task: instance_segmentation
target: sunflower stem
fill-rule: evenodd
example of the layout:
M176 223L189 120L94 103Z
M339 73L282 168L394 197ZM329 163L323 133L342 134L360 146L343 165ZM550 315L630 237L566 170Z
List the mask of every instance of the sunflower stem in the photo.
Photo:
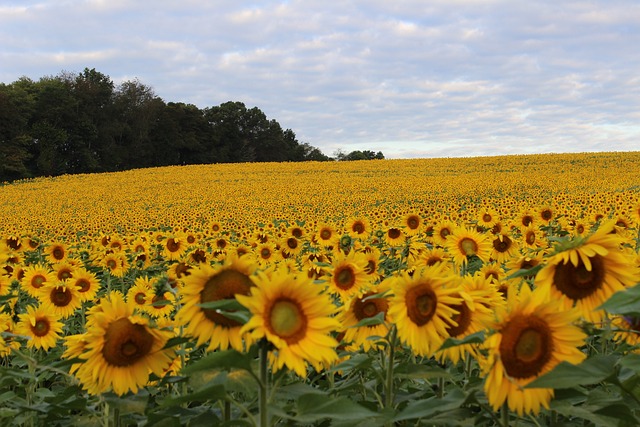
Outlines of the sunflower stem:
M395 325L392 325L390 333L389 344L389 351L387 364L386 368L385 395L385 408L389 408L392 407L394 398L393 391L393 380L394 362L396 341L397 331Z
M509 410L507 402L507 400L506 399L501 408L502 427L509 427Z
M259 418L260 422L259 427L268 427L268 410L267 406L268 398L268 341L264 338L259 341L260 374L259 391Z
M444 377L439 377L437 383L437 395L440 399L444 397L444 391L445 381Z

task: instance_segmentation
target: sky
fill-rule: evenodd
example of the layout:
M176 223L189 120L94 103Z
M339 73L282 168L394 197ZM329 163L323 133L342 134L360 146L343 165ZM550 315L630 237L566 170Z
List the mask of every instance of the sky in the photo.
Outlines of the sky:
M293 129L299 142L307 142L329 155L356 150L382 151L387 158L451 157L542 153L640 150L640 2L633 0L554 0L548 1L500 0L344 0L232 1L210 0L0 0L0 82L8 84L24 76L33 79L94 68L110 77L116 85L137 78L166 102L184 102L204 108L235 100L260 109L286 129Z

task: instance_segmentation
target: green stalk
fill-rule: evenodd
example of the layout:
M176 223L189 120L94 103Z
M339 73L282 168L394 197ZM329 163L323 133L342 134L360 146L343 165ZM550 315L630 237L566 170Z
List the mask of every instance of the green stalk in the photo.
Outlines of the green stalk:
M260 372L259 393L259 413L260 427L268 427L268 410L267 406L268 398L268 341L263 338L259 343Z
M506 399L503 404L501 409L502 427L509 427L509 410L508 405Z
M393 389L393 380L394 362L396 341L397 331L395 325L392 325L390 333L389 344L389 352L387 364L386 368L385 395L385 408L389 408L392 407L394 398Z

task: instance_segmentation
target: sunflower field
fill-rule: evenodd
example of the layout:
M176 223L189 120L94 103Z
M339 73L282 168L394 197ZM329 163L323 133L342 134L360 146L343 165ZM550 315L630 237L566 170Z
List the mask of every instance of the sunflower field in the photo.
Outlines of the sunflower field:
M640 425L640 242L640 151L461 158L332 162L223 164L157 168L114 173L51 177L0 184L0 425L97 426L635 426Z

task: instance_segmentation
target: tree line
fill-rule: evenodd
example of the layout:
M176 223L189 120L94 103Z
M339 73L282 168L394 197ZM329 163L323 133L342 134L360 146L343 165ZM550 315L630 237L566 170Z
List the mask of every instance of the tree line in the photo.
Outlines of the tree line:
M0 83L0 182L40 176L114 171L159 166L214 163L351 160L362 156L341 153L341 157L334 159L307 143L300 143L291 129L283 129L276 120L269 120L258 107L248 108L241 102L228 102L212 107L201 109L193 105L179 102L166 102L156 95L152 88L136 79L122 82L117 87L108 75L86 67L82 73L63 72L56 76L41 77L38 81L23 77L10 84Z

